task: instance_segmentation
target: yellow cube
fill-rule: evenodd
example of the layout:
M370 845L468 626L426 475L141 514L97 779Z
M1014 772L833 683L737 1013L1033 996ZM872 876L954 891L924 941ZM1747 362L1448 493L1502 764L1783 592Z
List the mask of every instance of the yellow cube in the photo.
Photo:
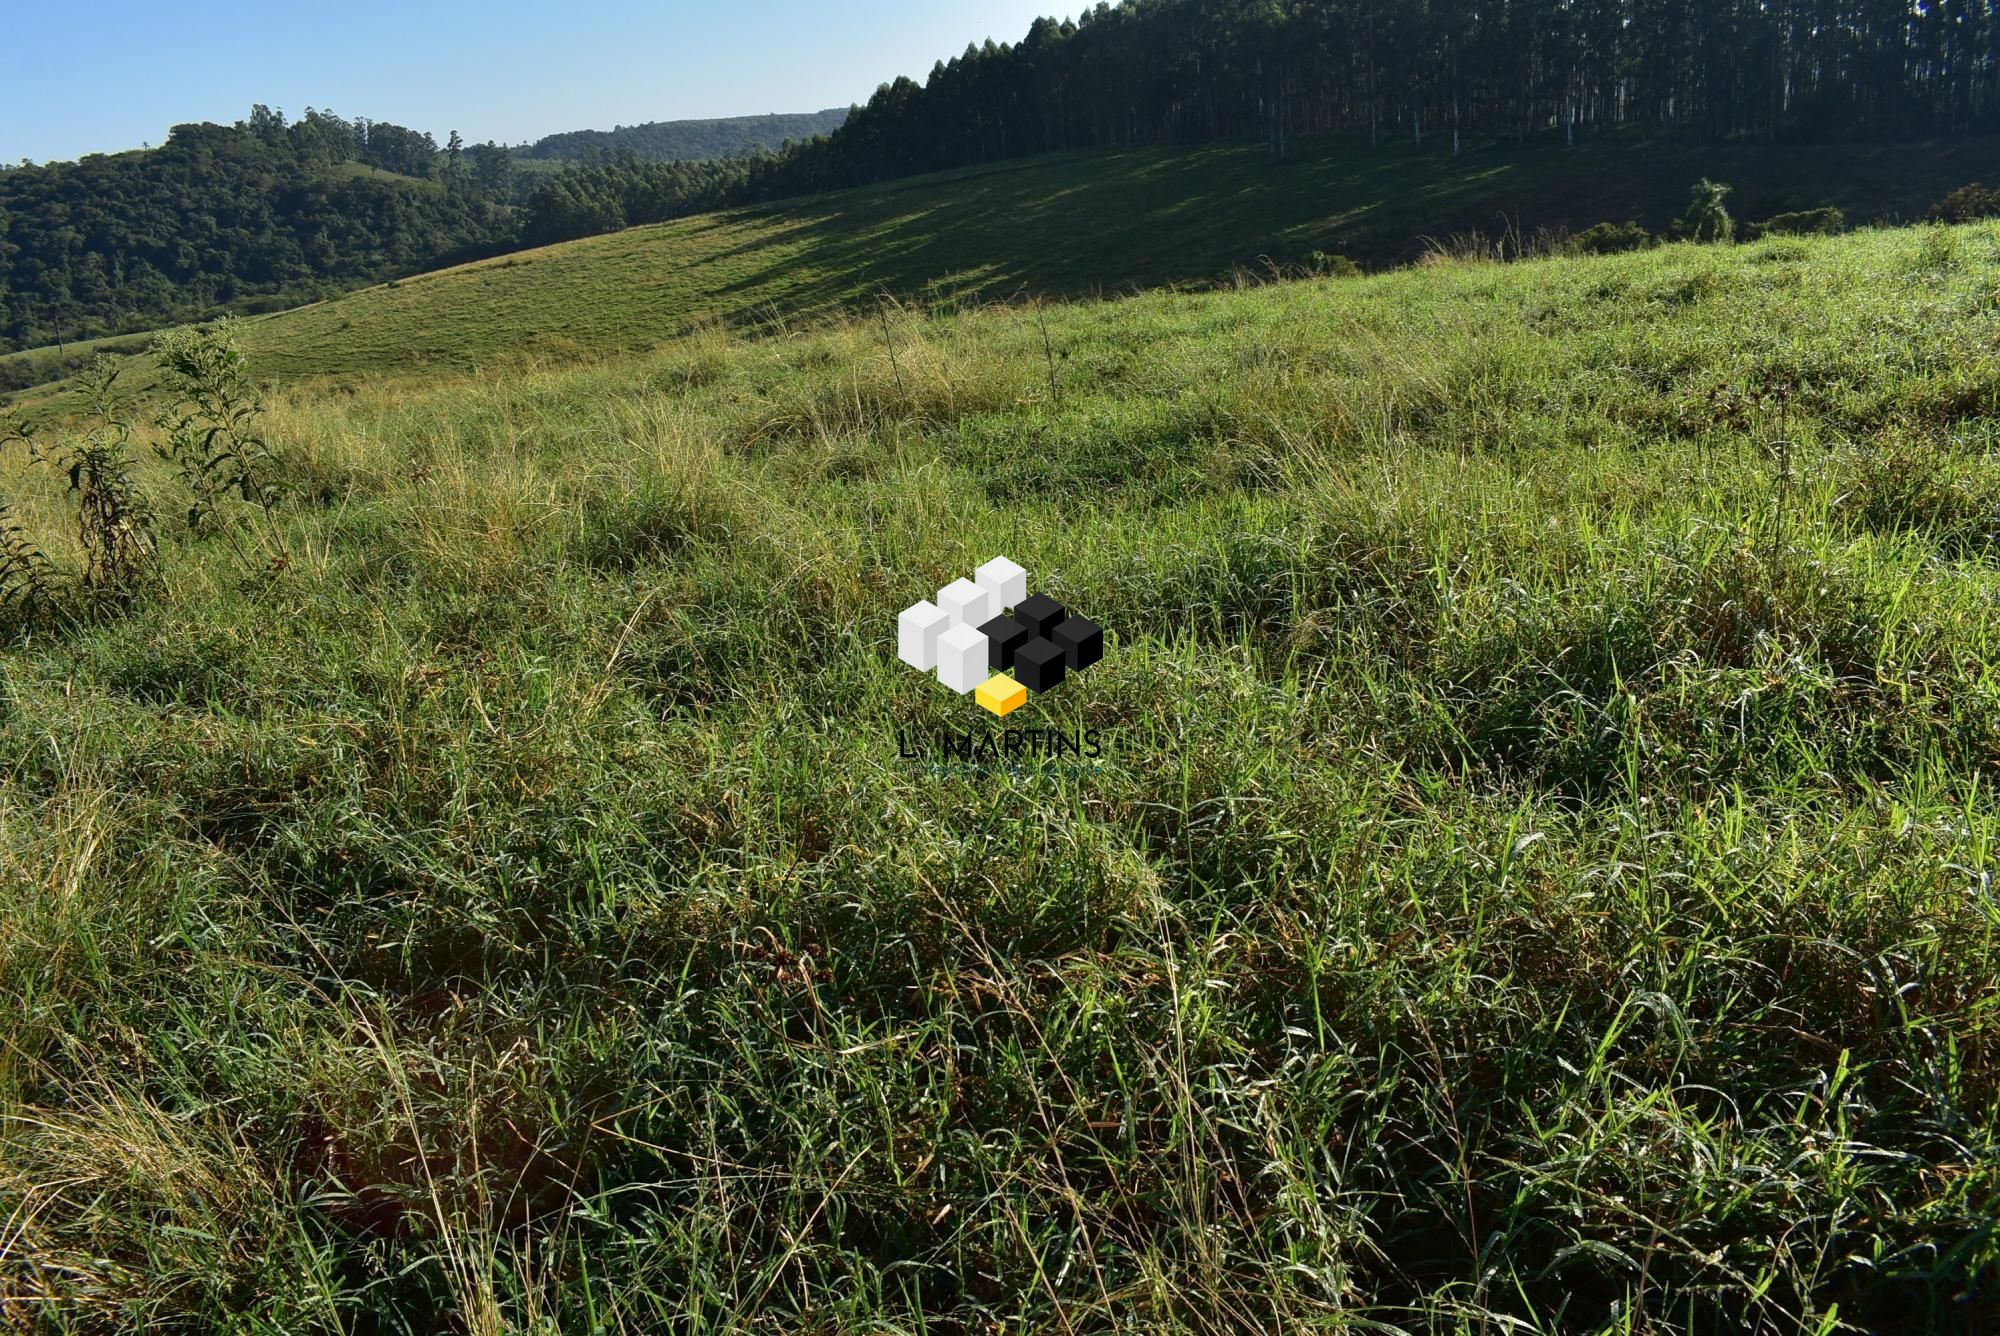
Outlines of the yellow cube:
M994 675L976 689L975 698L980 705L998 717L1003 717L1025 704L1028 698L1028 690L1023 686L1006 675Z

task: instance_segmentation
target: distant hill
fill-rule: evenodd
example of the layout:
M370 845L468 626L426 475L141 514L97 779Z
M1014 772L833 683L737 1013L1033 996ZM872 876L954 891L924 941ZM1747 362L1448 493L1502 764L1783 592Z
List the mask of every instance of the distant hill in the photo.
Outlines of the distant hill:
M832 132L847 120L850 108L834 108L813 113L779 114L716 119L667 121L617 127L610 131L586 130L554 134L515 152L517 158L530 161L579 161L600 153L630 152L647 161L688 161L729 157L756 150L777 151L786 140L801 141Z
M235 127L176 127L166 149L0 174L0 353L85 342L226 311L259 312L500 252L1045 153L1204 148L1288 163L1299 181L1365 143L1350 172L1358 181L1398 180L1398 197L1360 187L1361 213L1320 230L1360 258L1408 253L1414 235L1463 222L1500 232L1495 212L1540 205L1552 224L1616 219L1588 206L1596 181L1560 181L1555 196L1508 199L1497 181L1470 216L1444 204L1476 197L1465 176L1478 145L1511 144L1521 163L1600 162L1605 179L1624 182L1651 168L1645 145L1690 145L1706 155L1691 175L1729 176L1739 211L1757 194L1802 193L1809 203L1855 191L1839 181L1840 144L1864 144L1885 176L1867 189L1901 211L1930 204L1896 183L1926 170L1898 161L1895 141L1959 142L2000 131L2000 99L1989 96L2000 6L1922 5L1922 21L1828 0L1759 7L1700 0L1620 7L1533 0L1491 11L1447 5L1382 6L1370 0L1275 6L1267 0L1132 0L1090 7L1074 22L1038 19L1018 42L975 45L916 80L884 82L864 107L804 114L676 121L558 134L515 150L314 111L295 124L261 106ZM1231 214L1249 230L1199 235L1166 278L1254 257L1327 207L1307 196L1296 219L1266 218L1267 182L1242 199L1196 196L1173 202L1157 232L1198 230L1201 220ZM1086 285L1146 280L1156 267L1126 218L1078 215L1053 230L1054 255L1072 257L1114 235L1122 248L1092 266L1062 261ZM1015 219L976 218L999 254L977 267L1003 271L1023 243ZM1733 168L1750 144L1771 146L1774 178ZM1953 167L1945 188L1992 177L1991 163ZM51 370L0 365L0 393ZM1020 201L1031 219L1050 218L1052 198ZM1423 169L1407 173L1397 145L1409 145ZM1959 148L1931 163L1967 163Z
M471 369L527 360L604 356L646 350L704 323L789 322L891 293L933 308L1024 294L1064 296L1230 280L1238 268L1259 276L1313 263L1316 250L1374 266L1406 262L1454 235L1580 231L1597 222L1633 219L1658 232L1685 207L1692 182L1705 175L1735 185L1728 204L1747 223L1822 203L1841 207L1851 224L1920 217L1932 202L1991 168L2000 140L1976 137L1918 144L1816 146L1479 143L1454 159L1447 148L1332 136L1299 141L1282 162L1255 144L1053 154L754 207L730 209L517 253L392 283L246 323L243 341L260 373L280 382ZM0 357L0 390L64 375L93 351L127 351L130 342L86 345ZM142 357L124 383L143 391L156 374ZM46 386L22 402L37 413L59 408Z
M515 240L505 151L495 146L438 145L431 135L392 124L313 111L294 123L260 105L243 123L176 125L160 147L0 172L0 352L129 333L215 314L276 309L501 249Z

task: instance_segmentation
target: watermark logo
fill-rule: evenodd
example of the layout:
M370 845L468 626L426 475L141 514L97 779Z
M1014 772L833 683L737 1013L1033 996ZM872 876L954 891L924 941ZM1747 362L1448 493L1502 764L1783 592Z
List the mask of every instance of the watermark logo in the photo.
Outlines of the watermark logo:
M939 682L958 694L972 693L978 704L999 718L1025 705L1030 694L1054 690L1071 673L1084 671L1103 657L1103 630L1095 621L1069 611L1046 594L1028 594L1026 569L1003 556L979 566L971 579L960 578L938 592L935 601L923 600L900 612L898 627L899 658L915 670L935 674Z

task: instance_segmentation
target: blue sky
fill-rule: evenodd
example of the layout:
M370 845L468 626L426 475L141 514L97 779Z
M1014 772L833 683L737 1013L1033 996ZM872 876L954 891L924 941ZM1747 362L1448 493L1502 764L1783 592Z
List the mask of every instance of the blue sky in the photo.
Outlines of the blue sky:
M865 4L806 0L717 0L713 3L519 3L515 0L340 0L335 4L183 5L122 1L50 4L4 4L8 75L0 81L0 162L56 160L159 143L176 122L239 120L256 101L299 114L309 105L432 131L441 139L456 128L470 141L516 142L560 131L660 120L816 110L865 100L880 83L901 73L923 80L935 60L962 51L968 41L1016 40L1039 13L1073 17L1077 6L1017 0L872 0Z

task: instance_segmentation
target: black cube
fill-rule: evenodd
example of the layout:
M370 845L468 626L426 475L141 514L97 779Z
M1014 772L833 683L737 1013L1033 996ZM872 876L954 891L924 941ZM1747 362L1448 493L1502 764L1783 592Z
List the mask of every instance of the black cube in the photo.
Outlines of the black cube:
M978 628L989 640L989 666L996 671L1014 668L1017 650L1032 638L1029 629L1013 618L999 615Z
M1063 681L1066 673L1066 661L1064 652L1059 646L1045 638L1037 637L1028 640L1016 650L1014 660L1015 680L1033 692L1044 692L1052 689Z
M1066 610L1048 595L1039 593L1028 597L1012 609L1012 618L1027 628L1032 637L1047 637L1066 618Z
M1098 662L1103 657L1103 631L1095 622L1080 615L1071 615L1055 628L1049 639L1064 652L1067 671L1080 671Z

